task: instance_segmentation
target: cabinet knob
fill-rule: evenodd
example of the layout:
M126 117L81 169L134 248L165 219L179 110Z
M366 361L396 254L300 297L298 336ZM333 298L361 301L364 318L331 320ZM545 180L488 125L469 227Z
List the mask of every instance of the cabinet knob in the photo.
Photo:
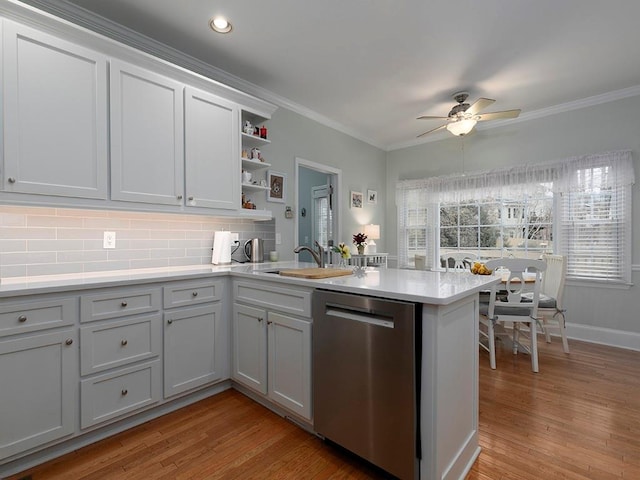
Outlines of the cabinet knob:
M126 389L122 389L121 392L122 396L124 396L128 394L128 390Z
M274 322L271 321L267 321L267 324L270 325Z
M25 315L21 315L18 317L18 321L22 323L26 322L27 318L27 316Z
M197 297L198 296L198 292L195 292L195 290L192 294L193 297Z
M184 195L179 194L181 195L177 195L177 199L180 200L182 200L183 196Z
M262 322L263 320L262 316L261 318L260 316L258 319L259 322Z
M7 179L9 183L14 184L16 181L17 180L13 177L10 177Z
M121 304L122 307L127 307L128 303L126 301L122 301Z
M174 320L171 319L167 320L167 322L168 324L172 324L174 322L172 321Z
M67 340L66 338L65 344L68 346L73 344L73 340L72 338L68 338Z
M122 346L126 346L128 343L129 342L125 339L123 339L122 341L121 339L121 344Z
M188 199L189 201L193 201L194 199L194 197L193 196L189 196Z

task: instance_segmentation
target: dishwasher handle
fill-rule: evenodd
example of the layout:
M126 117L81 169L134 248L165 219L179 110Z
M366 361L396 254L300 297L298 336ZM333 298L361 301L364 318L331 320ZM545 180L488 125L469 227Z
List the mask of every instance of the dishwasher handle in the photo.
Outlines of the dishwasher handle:
M354 310L334 305L327 305L325 311L325 315L363 323L393 329L394 327L394 322L385 317L371 313L363 312L359 310Z

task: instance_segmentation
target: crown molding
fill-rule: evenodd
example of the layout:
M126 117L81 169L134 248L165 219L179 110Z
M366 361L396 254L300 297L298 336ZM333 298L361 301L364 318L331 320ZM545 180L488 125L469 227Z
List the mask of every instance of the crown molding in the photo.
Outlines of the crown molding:
M365 135L360 131L346 126L297 103L171 47L98 15L65 0L0 0L0 4L27 5L143 52L203 76L244 93L286 109L387 152L451 138L450 134L445 131L420 139L385 145ZM630 97L640 95L640 85L524 113L515 119L494 121L477 125L477 130L486 130L528 121Z
M479 123L475 128L481 131L529 121L579 109L590 107L622 99L640 95L640 85L635 86L602 94L533 111L524 113L515 119L491 121L490 123ZM387 146L386 151L392 151L415 146L436 141L452 138L445 130L425 139L416 139L411 141L398 143Z
M57 17L113 40L156 57L263 100L292 111L321 124L385 151L384 146L359 132L288 99L209 64L176 49L98 15L65 0L7 0L13 3L20 3L29 5Z

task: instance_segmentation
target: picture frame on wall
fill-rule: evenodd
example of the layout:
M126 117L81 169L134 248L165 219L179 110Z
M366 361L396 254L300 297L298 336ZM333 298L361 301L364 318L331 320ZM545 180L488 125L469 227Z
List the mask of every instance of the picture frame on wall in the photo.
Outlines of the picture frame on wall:
M267 200L271 202L285 203L286 174L277 171L269 170L267 173L267 185L269 189L267 193Z
M351 191L351 199L350 204L351 208L363 208L363 193L361 192Z
M377 191L368 189L370 190L367 190L367 202L370 204L377 204Z

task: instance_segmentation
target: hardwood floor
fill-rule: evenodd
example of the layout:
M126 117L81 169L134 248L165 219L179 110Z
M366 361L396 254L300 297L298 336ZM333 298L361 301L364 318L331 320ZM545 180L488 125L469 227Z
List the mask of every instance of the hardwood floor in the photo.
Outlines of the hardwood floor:
M525 480L554 479L599 480L640 478L640 352L570 341L571 355L563 354L560 341L550 344L540 343L540 373L532 374L528 355L513 356L507 349L498 348L498 370L489 369L487 352L480 352L480 442L482 451L466 480ZM10 478L17 479L29 475L35 480L75 479L270 479L383 479L384 475L356 458L326 444L235 391L228 391Z

